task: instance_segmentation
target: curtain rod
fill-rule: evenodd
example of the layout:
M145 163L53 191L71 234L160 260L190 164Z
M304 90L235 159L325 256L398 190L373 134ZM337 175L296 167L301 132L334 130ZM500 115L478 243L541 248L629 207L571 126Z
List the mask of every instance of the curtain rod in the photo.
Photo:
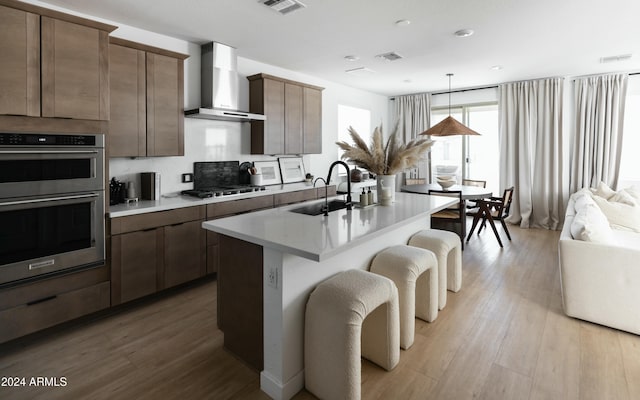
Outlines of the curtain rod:
M426 94L437 95L452 93L458 93L476 90L491 89L500 87L498 85L492 85L488 86L478 87L454 90L448 91L434 92L428 93L430 92L424 92L409 94L408 95ZM629 76L640 75L640 72L634 72L632 73L628 73ZM395 100L396 96L388 98L391 100ZM533 80L540 80L538 79L530 79ZM539 78L542 79L548 79L546 78ZM592 76L591 74L586 76ZM518 82L517 80L513 82ZM527 81L529 80L524 80Z
M438 95L442 94L455 93L470 91L487 89L498 88L498 85L490 85L492 86L487 86L468 88L448 91L436 92L422 92L403 95L401 96L406 96L424 94ZM388 98L391 100L395 100L396 96Z

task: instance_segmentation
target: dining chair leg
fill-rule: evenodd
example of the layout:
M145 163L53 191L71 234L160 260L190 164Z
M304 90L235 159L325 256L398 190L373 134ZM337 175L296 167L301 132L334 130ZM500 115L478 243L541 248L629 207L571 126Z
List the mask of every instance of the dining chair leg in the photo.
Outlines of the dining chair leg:
M479 213L475 215L473 220L471 229L466 239L466 240L468 243L471 237L480 219L480 217Z
M511 241L511 237L509 231L505 222L504 219L501 219L501 223L509 240Z
M501 248L503 247L503 245L499 236L499 234L496 227L494 222L492 218L487 218L491 226L494 233Z

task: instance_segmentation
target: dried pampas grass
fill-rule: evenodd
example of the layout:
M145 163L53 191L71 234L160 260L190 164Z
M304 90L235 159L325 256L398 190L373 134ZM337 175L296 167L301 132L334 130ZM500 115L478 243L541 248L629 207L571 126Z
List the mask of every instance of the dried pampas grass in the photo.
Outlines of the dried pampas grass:
M380 126L375 128L372 138L371 147L369 147L356 131L351 127L349 127L349 133L354 143L354 146L344 141L336 143L344 152L341 158L354 162L357 166L367 170L377 175L393 175L407 169L415 167L423 154L431 148L433 141L425 138L414 139L405 145L397 136L397 127L389 137L385 146L383 138L382 127Z

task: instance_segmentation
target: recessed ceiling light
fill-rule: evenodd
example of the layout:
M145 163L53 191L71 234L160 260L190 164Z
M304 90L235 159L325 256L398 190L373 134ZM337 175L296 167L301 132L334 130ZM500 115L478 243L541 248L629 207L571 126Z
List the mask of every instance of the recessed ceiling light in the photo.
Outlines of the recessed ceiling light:
M474 34L474 31L470 29L462 29L457 31L453 34L457 37L468 37Z
M410 79L406 79L402 81L405 83L412 83L412 80Z
M348 55L344 57L345 60L353 62L354 61L356 61L360 59L361 58L355 55Z
M400 27L404 27L410 25L411 21L410 20L402 19L401 20L397 20L395 23L396 26Z
M491 67L492 70L497 71L504 69L502 65L495 65Z

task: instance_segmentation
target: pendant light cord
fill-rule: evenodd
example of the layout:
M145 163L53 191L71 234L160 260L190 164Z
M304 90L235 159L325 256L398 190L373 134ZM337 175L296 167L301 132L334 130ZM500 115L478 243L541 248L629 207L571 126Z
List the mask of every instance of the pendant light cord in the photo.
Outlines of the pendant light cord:
M449 97L448 106L448 112L450 117L451 115L451 78L453 75L452 73L448 73L447 75L449 79L449 84L448 99Z

